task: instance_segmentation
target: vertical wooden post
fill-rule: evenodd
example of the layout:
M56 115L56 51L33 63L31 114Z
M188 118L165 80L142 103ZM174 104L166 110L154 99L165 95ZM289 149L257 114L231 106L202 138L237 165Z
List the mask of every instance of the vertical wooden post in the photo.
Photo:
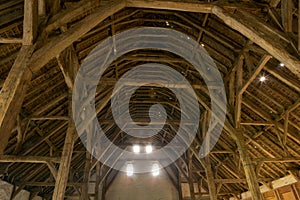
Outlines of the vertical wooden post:
M216 186L214 180L214 173L211 165L210 158L209 154L208 153L204 160L205 169L207 180L209 191L210 200L217 200L217 193ZM210 134L207 130L207 129L209 126L209 124L211 116L211 112L209 111L205 111L204 114L205 115L203 118L202 124L202 128L203 138L205 138L204 145L205 143L205 154L210 151Z
M38 0L25 0L24 3L24 21L23 40L23 45L33 45L37 35L38 25Z
M183 197L182 194L183 196L182 192L181 179L182 179L180 171L178 169L178 190L179 200L182 200L183 198Z
M292 32L292 27L293 13L292 15L293 9L293 4L292 0L281 0L281 8L282 22L285 32Z
M86 155L86 160L84 172L83 183L84 183L82 187L82 199L85 200L89 200L88 187L89 189L89 179L91 163L91 155L87 150Z
M243 66L244 56L241 56L238 61L236 75L236 93L235 110L235 127L238 127L240 123L241 110L242 102L242 93L240 91L243 85Z
M259 200L261 199L261 195L259 186L257 178L255 171L255 168L252 162L251 161L245 145L245 139L240 129L237 129L236 134L236 138L237 138L236 142L238 147L239 154L242 161L243 166L245 173L248 186L252 196L252 199Z
M242 92L240 92L243 86L243 61L242 58L239 62L237 69L236 76L236 93L237 93L235 105L235 130L236 142L238 147L240 158L241 158L246 177L247 183L252 196L252 199L259 200L261 199L261 195L260 190L255 171L255 167L251 161L245 145L245 139L241 130L240 120L241 116L242 96Z
M194 185L192 171L192 154L191 150L188 150L188 159L189 157L188 164L189 162L188 166L189 170L188 168L188 179L190 192L191 198L191 200L195 200L195 194Z
M95 195L94 199L96 200L100 200L99 189L100 179L101 181L100 177L101 179L100 175L101 171L101 167L100 162L97 162L96 167L96 174L95 189Z
M57 177L53 194L52 199L59 200L64 200L65 190L67 185L69 174L69 172L73 150L74 142L75 126L73 121L71 107L71 99L70 100L69 104L69 113L70 119L68 128L63 149L62 156L59 168ZM71 98L71 91L68 97Z
M103 176L102 179L103 179L100 184L101 190L102 191L101 196L101 200L105 200L106 190L107 189L106 186L106 176Z
M214 180L214 175L211 164L209 157L208 155L205 159L205 166L206 166L205 168L207 179L209 191L210 200L217 200L217 193L216 186Z

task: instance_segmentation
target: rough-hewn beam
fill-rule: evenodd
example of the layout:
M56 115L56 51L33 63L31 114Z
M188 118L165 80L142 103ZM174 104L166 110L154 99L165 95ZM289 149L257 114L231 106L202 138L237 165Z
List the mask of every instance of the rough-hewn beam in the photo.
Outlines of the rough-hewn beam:
M191 200L196 200L195 193L194 184L192 170L193 161L192 158L193 160L193 155L191 150L188 150L188 180L190 195Z
M73 19L74 19L82 15L87 11L94 9L94 8L99 6L99 1L83 0L85 1L80 2L77 4L68 8L65 10L60 12L55 15L50 19L48 24L46 28L45 29L47 33L49 33L54 30L65 25Z
M282 158L256 158L252 160L255 162L265 162L278 163L293 162L300 162L300 158L298 157L299 158L295 157L286 157Z
M207 178L207 182L209 190L209 195L211 200L217 200L217 191L215 182L214 177L213 169L212 168L209 156L207 156L205 160L205 169Z
M247 149L245 143L245 139L241 131L239 130L237 130L236 135L237 139L236 141L238 148L240 157L242 161L244 170L245 172L246 178L248 185L250 193L251 191L252 198L256 200L260 200L261 198L261 196L257 178L254 168L254 166L250 159L249 154L247 151Z
M74 143L75 126L72 120L70 120L68 129L66 135L65 141L63 149L61 161L58 173L54 191L53 194L53 199L59 200L63 200L64 198L65 189L67 185L68 180L69 170L71 162L72 154Z
M158 9L176 10L179 11L197 12L206 13L211 13L213 5L208 3L189 2L171 1L166 1L156 0L150 1L132 0L127 0L126 2L126 6L129 7L145 8Z
M70 118L67 116L39 116L41 117L36 116L33 116L28 118L30 120L36 121L41 120L57 120L68 121Z
M85 200L89 200L88 194L89 186L89 180L91 164L91 158L92 158L90 153L87 150L86 155L85 164L83 177L83 181L84 183L82 187L82 199Z
M214 172L211 163L210 156L209 156L211 140L211 132L208 132L209 123L211 119L211 111L207 111L203 113L202 125L201 130L202 128L202 139L204 139L205 151L207 155L204 159L203 163L205 168L205 172L206 174L208 187L209 191L209 195L211 200L217 200L217 191L216 186L214 180Z
M293 4L292 0L281 0L281 10L282 22L285 32L292 32L292 28L293 24L292 25L293 17Z
M21 107L29 81L30 81L32 74L28 67L28 61L33 51L33 46L23 46L20 51L10 71L1 91L0 96L0 155L3 154L9 139L11 132L15 125L16 119Z
M253 199L258 200L262 199L261 198L260 191L255 172L254 167L251 162L249 154L245 146L245 139L242 132L240 128L241 113L242 99L243 80L243 60L241 60L241 61L237 68L236 77L236 91L237 97L236 95L235 110L235 130L236 142L241 160L243 164L243 168L246 176L247 183ZM253 81L250 79L251 80L247 82ZM247 84L245 88L246 90Z
M274 126L274 122L262 121L244 121L239 124L243 125L260 126L264 125L262 126L269 125Z
M72 43L80 38L89 31L96 26L106 18L125 7L125 3L121 0L116 0L118 1L108 3L104 5L98 11L87 17L77 24L60 35L54 38L48 42L41 48L34 53L31 60L30 65L33 72L37 71L50 61L51 59L55 57L72 44Z
M75 50L72 44L71 46L64 50L57 58L57 62L64 76L66 84L67 84L68 88L72 90L73 88L73 84L75 80L78 69L79 71L80 66Z
M237 66L236 77L236 85L235 90L236 88L235 108L235 125L237 128L240 124L241 115L242 99L242 93L240 91L242 87L243 81L243 55L238 62Z
M24 21L23 40L23 44L26 45L32 45L37 35L38 23L38 1L36 0L25 0L24 3Z
M212 10L213 14L214 14L224 21L225 24L238 31L244 35L264 49L268 52L275 58L286 65L286 67L299 77L300 77L300 61L285 50L285 47L278 41L273 38L278 38L278 36L274 36L274 32L270 31L271 28L261 24L262 23L258 23L256 18L250 14L245 12L237 12L233 15L223 9L219 7L215 6ZM259 31L257 27L260 27Z
M4 43L8 44L15 43L22 43L23 42L22 38L6 38L0 37L0 43Z
M37 0L25 0L24 5L24 11L23 34L23 44L26 45L22 47L9 73L7 78L4 83L3 87L0 94L0 156L4 153L7 143L15 124L15 120L20 110L26 91L29 82L31 78L32 74L30 70L28 61L31 56L34 49L32 45L34 41L37 31Z
M33 156L17 156L7 155L3 155L1 156L0 157L0 162L15 162L32 163L44 163L51 162L58 163L60 162L60 158L56 157L51 157Z
M101 172L103 168L100 164L100 162L97 162L96 166L95 177L96 175L95 190L95 200L99 200L101 199L100 194L101 191L99 191L99 187L101 175Z
M218 183L226 184L227 183L247 183L247 180L245 179L215 179L215 182ZM260 182L263 181L271 181L274 179L270 178L262 178L257 180Z
M69 103L68 107L69 113L69 119L70 117L68 128L66 134L63 150L62 154L61 161L58 172L55 186L52 198L58 200L62 200L64 199L65 191L67 185L72 157L73 148L75 140L74 139L74 135L76 134L76 130L74 122L72 119L71 94L71 90L69 93Z

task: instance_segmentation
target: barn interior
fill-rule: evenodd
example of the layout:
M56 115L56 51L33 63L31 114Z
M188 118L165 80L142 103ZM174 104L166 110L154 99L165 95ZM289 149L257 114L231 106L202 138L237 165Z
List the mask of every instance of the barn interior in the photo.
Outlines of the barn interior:
M88 0L1 0L0 5L0 200L20 199L25 200L61 200L65 199L84 200L134 200L139 199L152 200L156 199L171 200L230 200L234 199L257 200L300 200L300 27L300 0ZM177 88L186 89L181 83L161 84L150 81L173 79L170 74L165 75L155 68L156 72L144 70L148 81L125 80L120 86L127 88L137 87L127 103L121 99L129 94L124 91L119 94L119 104L113 104L115 85L133 69L143 65L154 66L165 66L174 70L187 82L194 92L199 115L196 121L192 119L182 120L185 115L197 116L191 96L179 97L172 89ZM165 48L135 48L134 44L140 42L140 38L149 37L146 43L157 42L158 47L169 46L169 50ZM155 170L136 173L136 164L146 162L148 156ZM176 53L176 49L181 50L203 64L203 72L183 55ZM124 124L127 129L118 124L115 115L124 120L128 109L132 122ZM157 37L166 37L159 42L154 37L157 30L178 34L175 38L157 33ZM148 137L134 137L127 132L136 130L140 133L156 132ZM178 133L182 125L188 127L197 125L193 137L189 137L192 131L184 129L179 139ZM122 158L120 151L136 155L140 160ZM179 144L170 151L163 151L175 139ZM93 60L97 60L94 71L84 70ZM134 35L121 35L132 30L147 30ZM153 156L156 151L170 152L161 158ZM209 55L212 67L204 61L202 55ZM88 74L87 79L78 79L80 71ZM157 115L156 125L159 129L149 127ZM101 70L102 76L95 80L93 75ZM130 36L133 44L124 43ZM160 118L162 113L166 114L165 121ZM103 147L103 137L109 145ZM106 62L107 68L98 67ZM93 55L98 47L100 54ZM108 54L115 58L106 60ZM194 48L189 44L198 44ZM161 106L153 108L157 103ZM101 47L107 41L108 45ZM182 39L176 40L179 35Z

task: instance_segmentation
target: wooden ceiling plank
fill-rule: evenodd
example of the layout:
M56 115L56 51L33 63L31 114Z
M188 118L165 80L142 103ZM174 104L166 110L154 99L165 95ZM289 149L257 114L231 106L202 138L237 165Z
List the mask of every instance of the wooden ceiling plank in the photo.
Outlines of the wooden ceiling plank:
M232 28L238 31L244 35L270 53L273 57L277 59L281 62L285 64L288 69L295 74L300 78L300 68L299 70L300 63L299 59L296 58L286 51L284 46L280 42L273 39L278 37L270 30L272 28L260 25L261 30L257 30L258 23L256 17L252 16L248 13L246 17L245 11L244 14L237 14L233 15L229 13L223 9L219 7L215 6L213 9L213 13L221 19L226 24Z

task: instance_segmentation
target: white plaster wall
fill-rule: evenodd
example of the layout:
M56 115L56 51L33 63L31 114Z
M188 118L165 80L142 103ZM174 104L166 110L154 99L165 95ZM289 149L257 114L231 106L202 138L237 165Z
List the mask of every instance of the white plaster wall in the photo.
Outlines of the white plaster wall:
M30 194L28 191L22 190L16 195L17 196L13 199L16 200L29 200Z
M0 180L0 199L3 200L9 200L13 189L13 186L10 184L6 182Z
M167 176L163 170L160 170L160 175L154 178L151 173L143 174L135 174L129 178L126 173L120 172L108 190L106 196L106 200L142 200L140 199L147 200L178 200L178 193L176 189Z
M13 189L13 185L10 184L4 181L0 180L0 200L10 200L10 197ZM30 196L30 194L29 192L25 190L21 190L17 195L15 198L15 200L28 200ZM42 200L42 198L40 197L36 197L32 200Z

